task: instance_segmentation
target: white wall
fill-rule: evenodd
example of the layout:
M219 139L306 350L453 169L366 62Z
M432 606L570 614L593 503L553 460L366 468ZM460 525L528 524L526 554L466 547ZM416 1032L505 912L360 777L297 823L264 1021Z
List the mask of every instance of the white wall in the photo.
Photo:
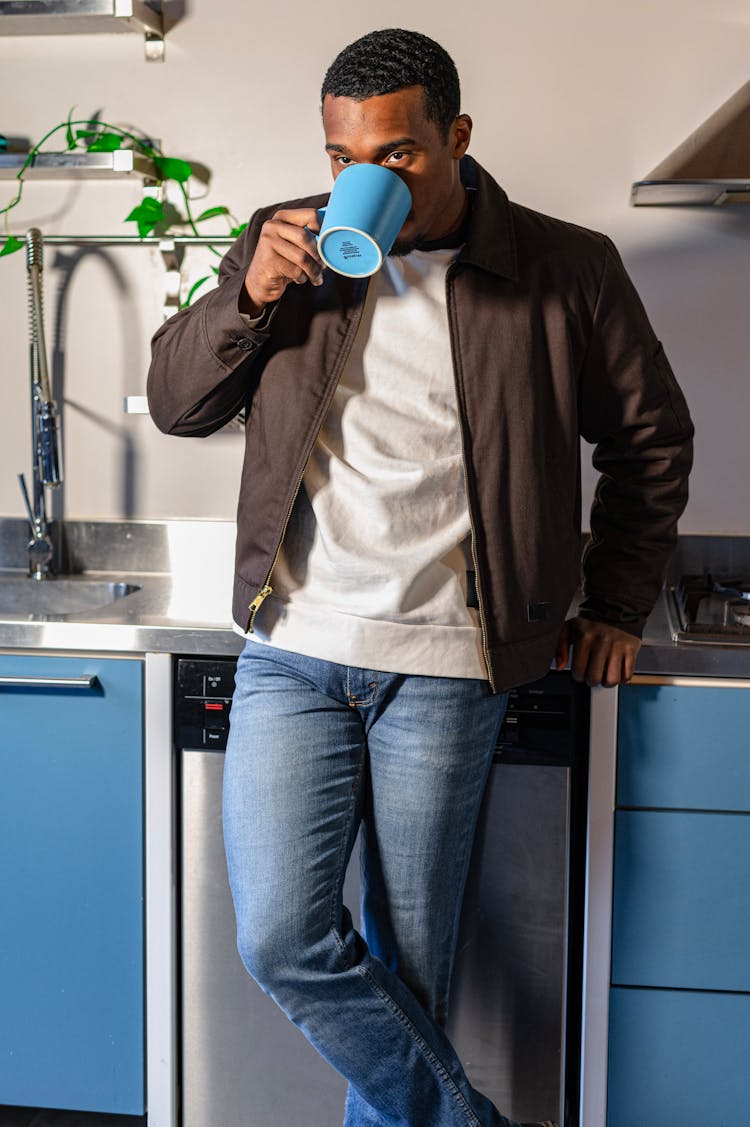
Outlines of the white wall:
M166 11L187 10L168 35L166 63L146 65L137 35L0 38L0 132L38 137L75 106L84 117L100 108L107 120L141 127L160 139L169 154L202 161L214 171L206 206L226 202L243 219L258 205L324 188L329 181L318 111L318 91L325 68L340 47L375 26L406 26L433 35L453 54L463 79L464 108L476 121L472 151L518 201L610 233L618 244L687 394L698 428L696 466L683 531L748 533L750 468L746 399L748 339L747 261L750 212L630 209L628 190L748 78L749 18L744 0L547 0L466 0L443 10L427 0L381 0L374 17L368 5L327 0L250 5L231 0L167 1ZM203 441L160 436L148 418L123 415L123 395L144 393L150 335L160 322L162 268L156 252L142 248L86 253L46 249L46 334L63 348L66 449L65 515L233 518L241 455L241 435L229 432ZM0 514L22 514L15 474L30 467L25 265L20 254L0 261L0 328L2 379L0 422ZM10 223L16 233L38 224L45 233L122 233L121 221L140 196L137 182L29 182ZM185 272L193 278L204 272L204 252L194 252ZM14 182L0 179L0 198L11 195Z

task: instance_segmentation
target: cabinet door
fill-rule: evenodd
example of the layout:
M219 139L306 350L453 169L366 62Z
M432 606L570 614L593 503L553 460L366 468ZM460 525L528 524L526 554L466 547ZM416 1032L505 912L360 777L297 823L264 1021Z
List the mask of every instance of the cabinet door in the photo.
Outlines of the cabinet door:
M750 991L750 959L747 948L750 931L750 815L620 810L616 815L612 979L615 984L715 990Z
M750 812L750 685L739 681L737 687L722 687L663 684L637 684L622 686L619 691L618 728L617 806Z
M743 994L613 988L610 997L609 1077L606 1127L728 1127L747 1123L750 1098L750 996Z
M0 1103L137 1114L144 1110L143 856L142 835L142 670L140 661L0 655L0 891L3 921L0 948ZM94 677L91 687L81 687L75 679Z

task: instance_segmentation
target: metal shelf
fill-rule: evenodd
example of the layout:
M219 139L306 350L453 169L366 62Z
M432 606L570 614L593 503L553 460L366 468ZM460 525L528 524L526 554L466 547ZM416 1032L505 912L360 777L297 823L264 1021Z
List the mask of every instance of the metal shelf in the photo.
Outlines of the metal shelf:
M146 4L143 0L0 0L0 35L34 35L79 34L121 32L137 32L144 35L147 61L162 61L164 53L164 31L161 3Z
M750 178L742 179L707 179L650 179L633 183L631 190L631 205L636 206L719 206L727 204L741 204L750 203Z
M24 174L25 179L47 179L73 178L90 179L114 179L136 174L148 181L156 181L156 171L152 161L131 149L120 149L110 152L44 152L37 154ZM0 153L0 178L15 178L23 167L28 155L24 153Z

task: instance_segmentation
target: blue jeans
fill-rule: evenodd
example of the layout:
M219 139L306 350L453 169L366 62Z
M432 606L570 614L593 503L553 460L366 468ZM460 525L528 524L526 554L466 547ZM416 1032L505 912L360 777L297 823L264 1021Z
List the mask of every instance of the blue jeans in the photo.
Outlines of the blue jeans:
M230 880L238 924L238 949L247 970L349 1084L344 1127L511 1127L489 1100L471 1086L444 1030L462 896L477 816L507 700L479 680L406 676L347 667L249 642L239 660L224 778L224 829ZM362 936L342 901L343 876L361 823Z

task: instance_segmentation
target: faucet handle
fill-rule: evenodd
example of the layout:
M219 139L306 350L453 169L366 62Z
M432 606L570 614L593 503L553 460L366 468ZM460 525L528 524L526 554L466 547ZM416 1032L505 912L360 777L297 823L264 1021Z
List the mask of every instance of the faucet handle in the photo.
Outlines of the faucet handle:
M42 496L41 514L37 517L33 511L27 488L24 473L19 473L18 479L30 525L31 538L27 546L29 561L29 574L33 579L40 580L49 578L51 574L51 568L54 550L49 534Z
M23 473L19 473L17 476L32 533L35 534L37 529L37 522L33 512L26 483L25 476Z

